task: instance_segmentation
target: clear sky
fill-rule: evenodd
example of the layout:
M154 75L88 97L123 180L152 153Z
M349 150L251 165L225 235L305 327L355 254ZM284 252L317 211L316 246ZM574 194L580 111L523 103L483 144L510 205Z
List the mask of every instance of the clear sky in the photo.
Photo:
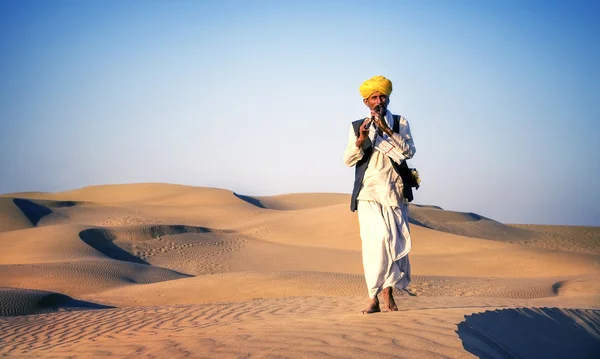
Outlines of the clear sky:
M409 166L419 168L423 185L415 194L417 204L437 205L449 210L472 212L506 223L600 225L600 1L503 0L439 1L150 1L60 1L0 0L0 194L22 191L61 191L92 185L141 182L162 182L229 189L243 195L270 195L305 192L350 193L355 172L341 161L351 121L368 115L357 88L371 76L384 75L393 81L390 110L409 119L417 151Z

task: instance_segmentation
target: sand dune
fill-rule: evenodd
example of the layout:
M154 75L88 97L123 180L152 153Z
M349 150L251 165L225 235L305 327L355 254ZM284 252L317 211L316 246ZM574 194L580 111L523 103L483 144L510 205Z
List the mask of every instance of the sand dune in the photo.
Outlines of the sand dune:
M222 189L154 183L96 186L58 193L29 192L0 195L0 355L11 357L180 357L335 358L450 357L593 357L600 352L600 227L508 225L471 213L461 213L424 205L410 205L413 280L407 290L395 294L401 311L368 315L359 314L366 301L356 214L349 211L349 195L320 193L271 196L248 196Z
M22 229L31 228L33 225L24 213L19 208L14 202L13 198L0 198L0 233L10 231Z
M299 194L289 194L264 197L266 196L261 196L253 197L236 194L237 197L257 206L263 208L278 210L295 210L322 207L340 204L348 205L348 194L314 193L301 193Z
M446 211L438 207L414 205L411 209L411 222L415 224L435 230L454 234L469 237L502 241L521 241L529 239L535 236L535 233L524 228L512 227L473 213L466 213L450 211Z
M0 316L12 316L36 314L56 311L61 310L102 309L111 308L108 306L77 300L65 295L51 292L36 290L9 288L0 288Z

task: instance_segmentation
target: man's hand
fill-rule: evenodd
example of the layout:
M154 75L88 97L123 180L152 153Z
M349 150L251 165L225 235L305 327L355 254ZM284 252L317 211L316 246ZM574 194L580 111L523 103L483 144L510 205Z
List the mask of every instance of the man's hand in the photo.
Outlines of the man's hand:
M362 145L367 138L368 140L370 129L369 131L369 127L371 123L371 119L367 118L363 122L359 129L359 136L355 144L358 147L362 147Z
M375 125L379 128L385 133L389 136L392 136L393 132L392 131L387 124L387 122L383 119L376 116L375 115L374 121Z

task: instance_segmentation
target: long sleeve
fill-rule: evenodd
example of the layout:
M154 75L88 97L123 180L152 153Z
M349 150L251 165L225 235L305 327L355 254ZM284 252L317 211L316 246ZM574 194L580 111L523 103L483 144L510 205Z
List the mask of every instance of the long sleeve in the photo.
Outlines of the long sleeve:
M352 167L364 156L364 152L362 148L356 146L357 137L354 132L352 125L351 124L348 139L348 143L346 148L344 152L344 162L347 166Z
M416 151L408 122L401 116L399 127L399 133L393 133L392 137L384 134L383 138L378 136L375 142L374 149L375 149L385 154L398 164L404 160L412 158Z

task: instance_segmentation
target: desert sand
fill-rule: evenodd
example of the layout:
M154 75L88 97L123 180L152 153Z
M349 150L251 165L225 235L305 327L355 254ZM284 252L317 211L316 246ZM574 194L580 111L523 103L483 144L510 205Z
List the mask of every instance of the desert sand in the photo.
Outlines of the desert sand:
M400 311L366 315L359 313L367 303L356 214L349 211L349 195L324 193L252 197L222 189L163 184L125 184L88 187L59 193L15 193L0 195L0 356L24 358L93 358L97 357L186 358L583 358L600 357L600 227L508 225L471 213L462 213L424 205L410 205L412 285L394 295Z

